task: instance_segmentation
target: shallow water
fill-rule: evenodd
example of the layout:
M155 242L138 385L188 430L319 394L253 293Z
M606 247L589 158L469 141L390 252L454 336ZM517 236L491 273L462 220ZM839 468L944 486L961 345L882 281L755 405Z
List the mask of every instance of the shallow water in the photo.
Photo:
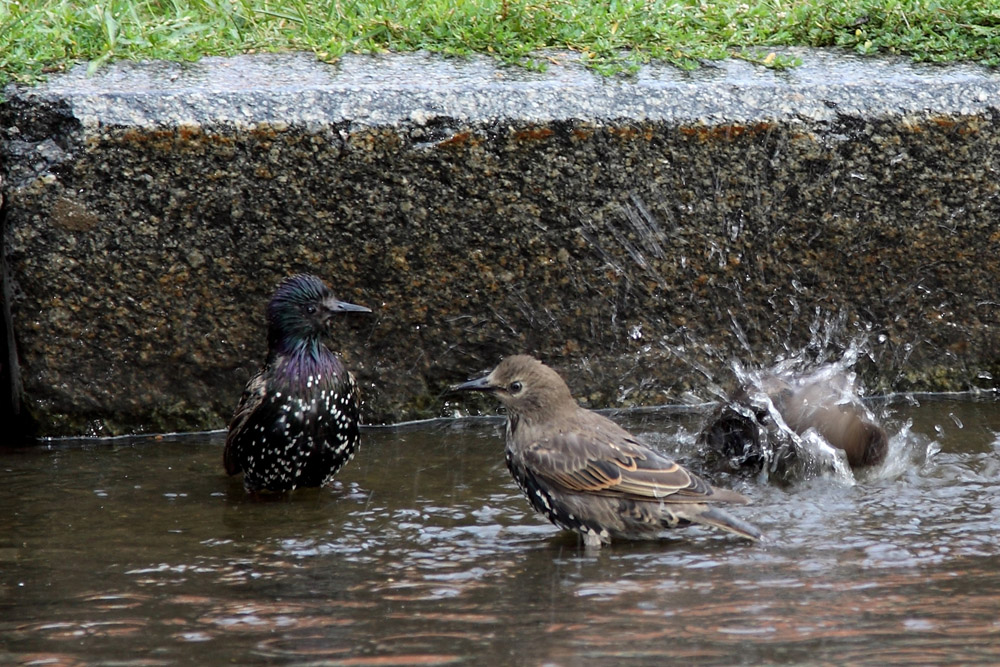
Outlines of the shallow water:
M108 441L62 442L29 449L0 449L0 663L152 665L169 664L614 664L633 657L635 663L998 663L1000 657L1000 402L922 398L917 406L902 401L887 408L893 450L886 466L855 481L820 477L785 487L729 480L756 502L733 512L759 525L770 539L763 546L695 527L663 541L619 544L594 552L532 514L503 466L501 421L477 420L431 423L412 428L365 430L362 451L329 489L302 491L267 501L247 499L238 480L226 479L221 466L223 434ZM666 411L620 415L615 418L669 454L696 461L691 434L699 423L696 415Z

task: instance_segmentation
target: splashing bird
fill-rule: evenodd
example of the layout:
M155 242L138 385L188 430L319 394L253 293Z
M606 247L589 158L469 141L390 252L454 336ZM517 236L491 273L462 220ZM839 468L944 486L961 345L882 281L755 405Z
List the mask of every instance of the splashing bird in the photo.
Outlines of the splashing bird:
M267 305L268 351L264 365L247 383L230 425L224 452L224 466L229 475L244 473L244 486L249 491L282 491L325 485L356 453L360 441L359 428L360 399L356 381L339 356L324 345L320 338L332 316L339 313L372 312L368 308L336 300L324 282L315 276L302 274L289 277L280 283Z
M711 452L721 457L729 471L756 474L765 468L780 471L789 467L800 455L798 447L776 424L778 416L790 432L802 436L812 429L832 447L843 451L850 467L854 471L882 464L888 453L888 436L861 403L852 378L843 373L831 373L825 368L809 376L784 378L776 375L765 375L752 386L746 385L735 391L713 416L700 435L700 440L706 444Z
M746 504L749 500L737 492L716 488L671 460L660 455L606 417L578 406L565 382L555 371L528 355L508 356L487 376L458 385L453 389L490 392L507 408L506 441L506 462L511 474L536 511L561 528L580 533L588 547L610 543L612 539L652 538L668 529L694 524L714 526L752 540L761 540L760 530L714 506L725 503Z

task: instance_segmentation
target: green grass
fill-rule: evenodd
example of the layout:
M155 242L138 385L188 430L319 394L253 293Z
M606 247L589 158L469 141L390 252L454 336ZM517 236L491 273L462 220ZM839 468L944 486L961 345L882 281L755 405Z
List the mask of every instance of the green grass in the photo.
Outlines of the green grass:
M81 61L91 61L93 69L112 59L195 60L202 56L266 51L307 50L330 62L346 53L425 50L454 55L487 53L506 63L545 67L539 49L570 49L581 53L594 68L605 73L632 69L651 59L662 59L684 67L695 67L699 60L735 56L779 67L794 64L786 58L776 58L769 49L781 46L839 46L861 53L897 53L923 61L967 60L1000 66L1000 4L995 0L459 0L93 0L0 0L0 84L12 80L28 82Z

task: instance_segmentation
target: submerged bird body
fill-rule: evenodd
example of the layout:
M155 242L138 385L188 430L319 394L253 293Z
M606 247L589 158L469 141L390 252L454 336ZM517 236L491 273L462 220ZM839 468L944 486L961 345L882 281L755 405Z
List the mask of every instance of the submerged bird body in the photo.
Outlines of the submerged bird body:
M714 506L721 503L745 504L749 501L738 493L713 487L675 462L655 452L608 418L578 406L560 375L532 357L517 355L506 358L487 377L460 385L455 389L490 391L507 407L506 463L515 480L536 511L561 528L579 532L589 546L609 542L613 539L654 538L666 530L695 523L718 527L750 539L761 539L760 530Z
M354 456L359 444L360 400L356 382L339 357L319 340L330 317L337 312L371 312L366 308L336 300L322 281L314 276L298 275L282 281L268 305L268 354L264 365L247 384L230 426L225 448L224 463L229 475L244 472L244 485L249 490L283 491L325 484Z

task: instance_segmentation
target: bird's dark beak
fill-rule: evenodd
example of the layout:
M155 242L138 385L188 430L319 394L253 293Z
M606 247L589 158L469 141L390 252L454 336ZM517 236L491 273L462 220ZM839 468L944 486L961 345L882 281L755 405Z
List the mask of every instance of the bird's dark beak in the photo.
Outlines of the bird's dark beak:
M364 306L349 303L330 298L323 302L326 309L331 313L344 313L348 312L371 313L371 309Z
M488 375L481 378L456 385L451 388L451 392L468 391L493 391L497 389L497 387L491 384L489 379L490 375Z

